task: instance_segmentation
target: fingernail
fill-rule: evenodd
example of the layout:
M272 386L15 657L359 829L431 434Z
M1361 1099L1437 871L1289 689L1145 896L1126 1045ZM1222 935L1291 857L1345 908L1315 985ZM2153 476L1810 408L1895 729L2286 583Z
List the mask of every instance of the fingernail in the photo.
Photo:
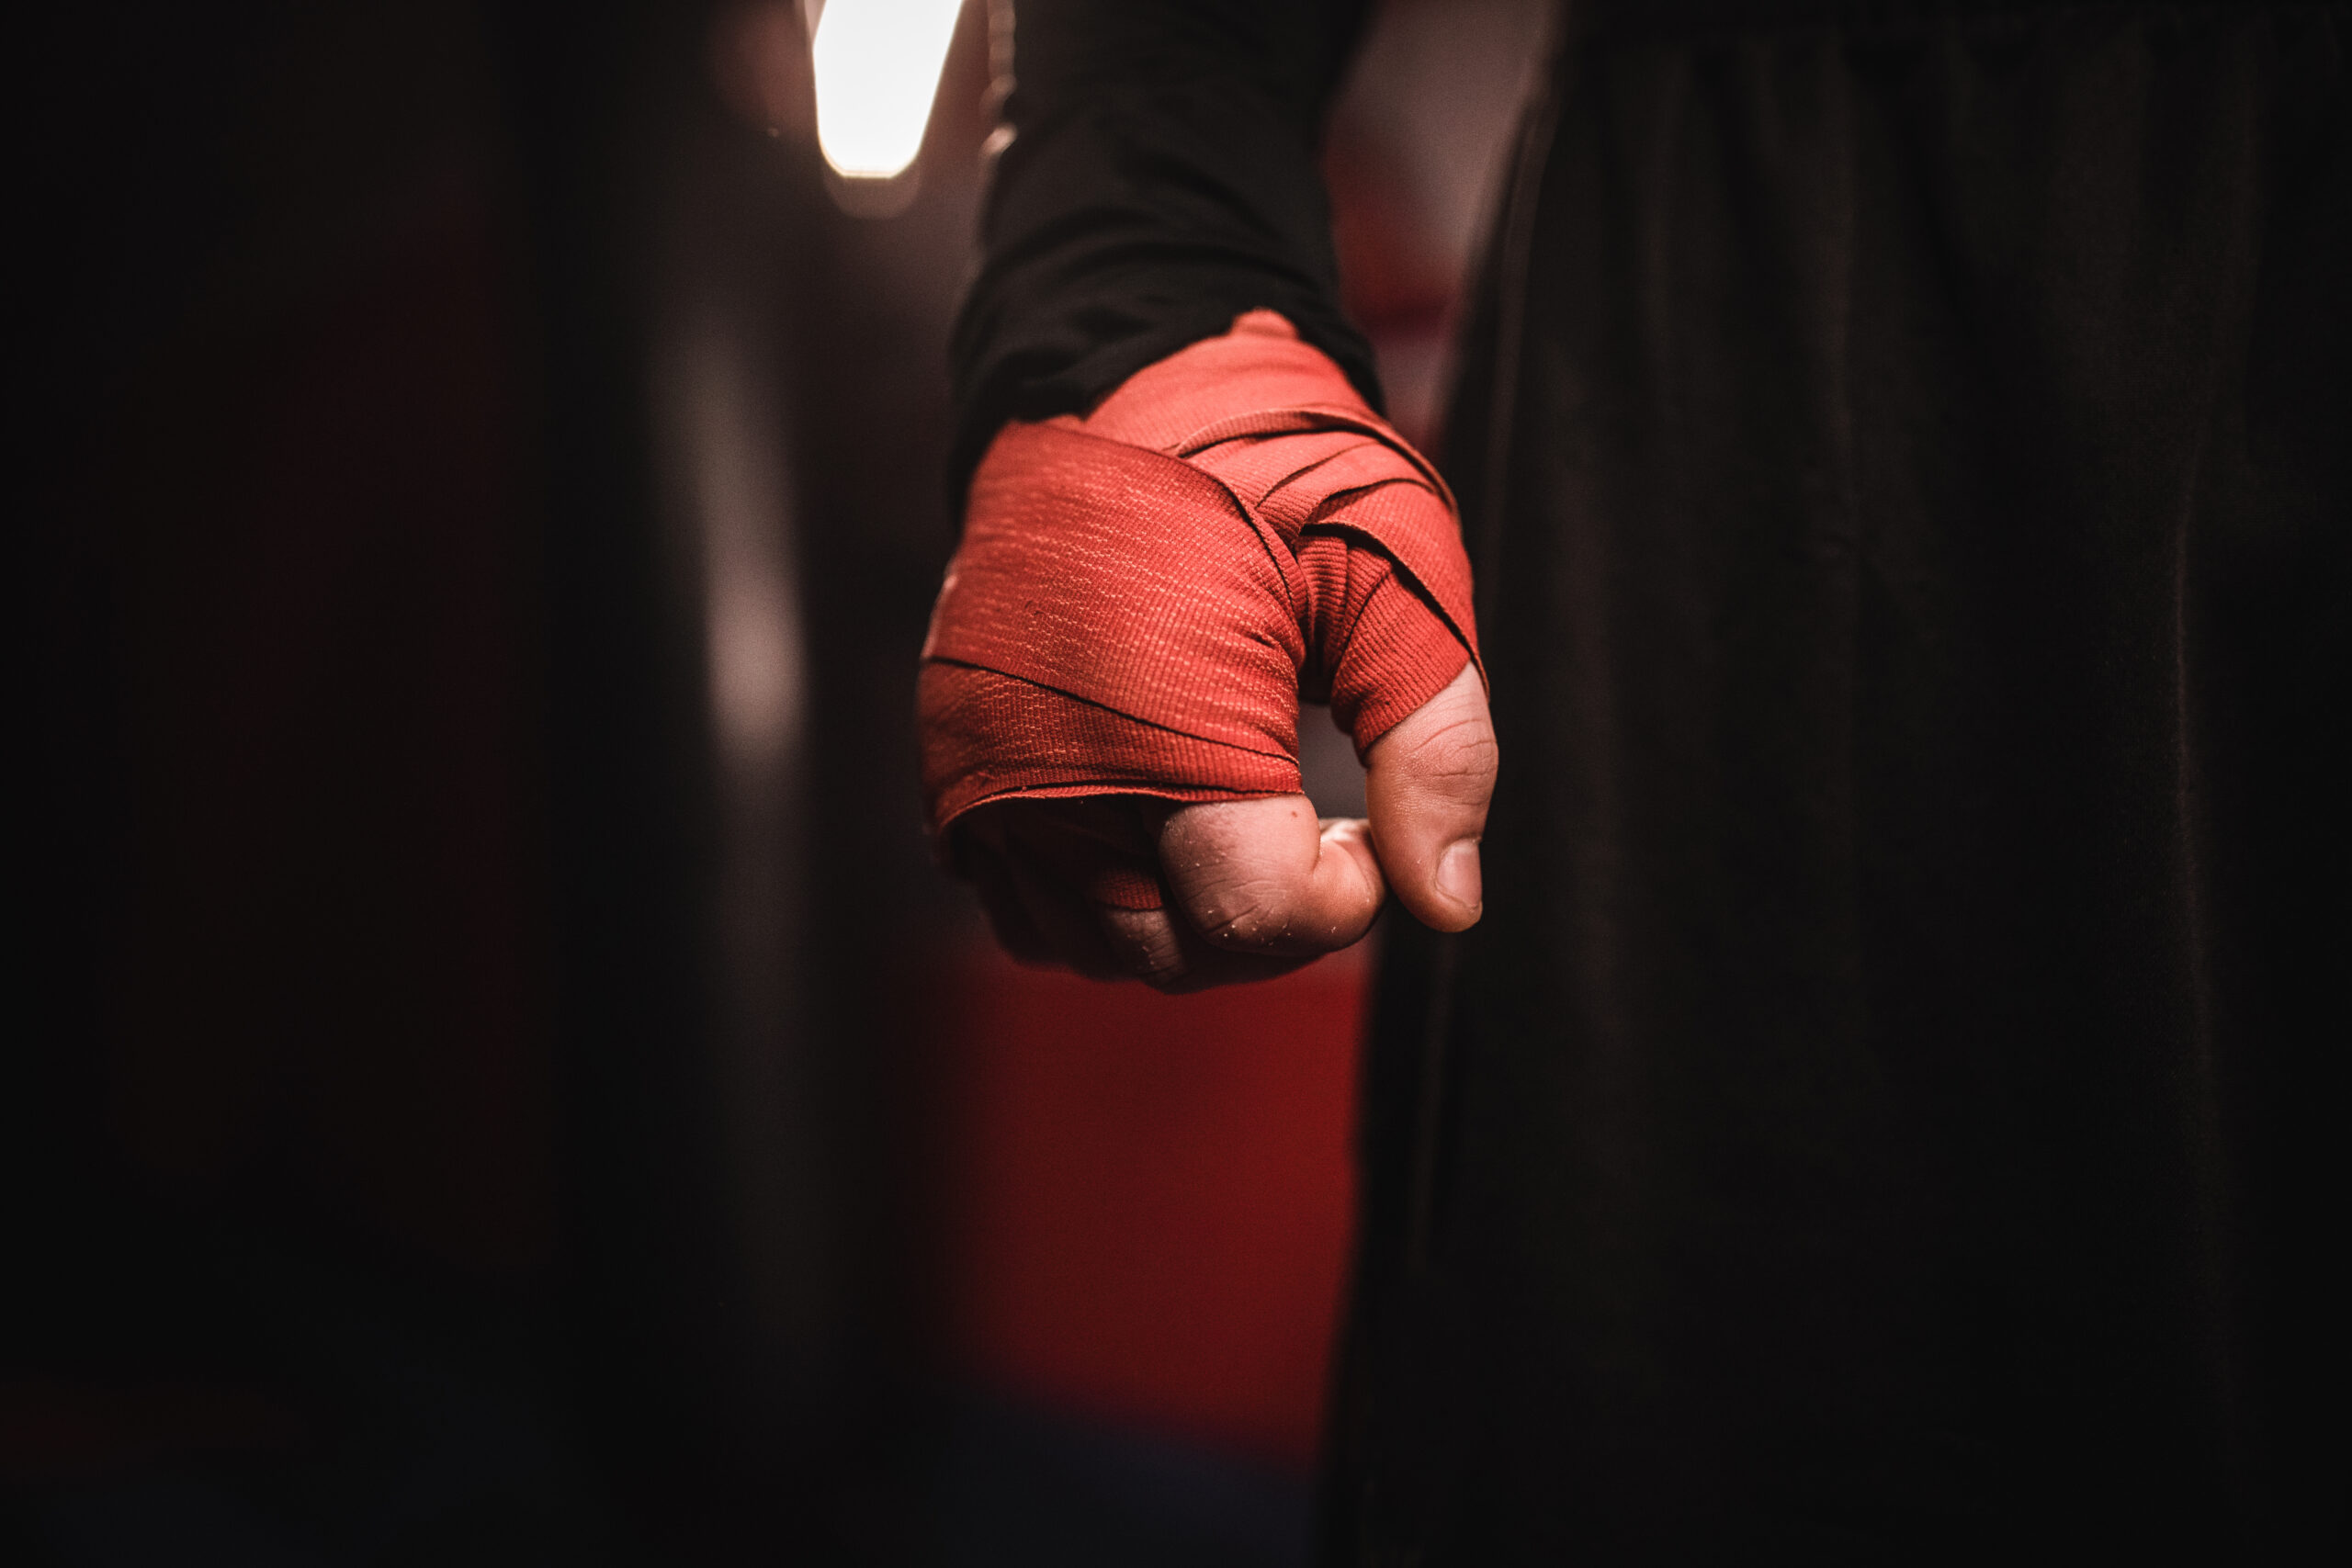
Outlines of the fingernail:
M1465 839L1450 846L1441 859L1435 879L1437 889L1448 897L1474 910L1480 906L1482 897L1482 877L1477 840Z

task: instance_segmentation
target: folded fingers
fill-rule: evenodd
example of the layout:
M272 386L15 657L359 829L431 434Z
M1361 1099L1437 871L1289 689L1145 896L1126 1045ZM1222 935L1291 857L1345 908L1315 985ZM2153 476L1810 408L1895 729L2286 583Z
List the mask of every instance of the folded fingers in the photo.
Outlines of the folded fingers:
M1362 933L1359 925L1340 940L1313 933L1314 920L1290 920L1296 929L1286 940L1243 921L1241 931L1205 931L1178 906L1154 861L1136 852L1157 838L1166 812L1106 811L1102 801L1030 803L999 812L976 813L961 840L957 868L975 885L997 940L1017 962L1067 967L1093 979L1134 978L1171 993L1271 977L1295 969Z

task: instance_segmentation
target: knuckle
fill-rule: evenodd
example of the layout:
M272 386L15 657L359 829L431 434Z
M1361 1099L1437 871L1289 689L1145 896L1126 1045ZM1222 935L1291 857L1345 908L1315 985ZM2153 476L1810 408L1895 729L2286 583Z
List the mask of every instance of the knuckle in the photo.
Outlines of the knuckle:
M1182 980L1187 969L1183 950L1163 913L1104 909L1100 915L1121 973L1161 990Z

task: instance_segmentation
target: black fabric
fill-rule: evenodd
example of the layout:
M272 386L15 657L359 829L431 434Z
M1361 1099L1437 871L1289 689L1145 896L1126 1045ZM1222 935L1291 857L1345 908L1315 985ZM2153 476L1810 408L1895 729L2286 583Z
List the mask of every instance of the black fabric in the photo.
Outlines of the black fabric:
M1003 422L1085 410L1136 370L1193 342L1222 333L1246 309L1272 308L1337 362L1375 408L1382 400L1368 346L1340 311L1327 202L1315 158L1321 119L1363 20L1366 0L1021 0L1011 6L1011 88L1001 110L1009 138L996 158L982 219L982 263L956 327L951 361L959 415L950 488L957 501L988 441Z
M1631 6L1597 8L1543 110L1474 327L1448 454L1473 528L1504 773L1487 843L1487 919L1458 942L1393 931L1371 1081L1369 1214L1338 1426L1329 1561L1352 1563L2106 1561L2314 1562L2343 1559L2346 979L2346 736L2352 718L2352 179L2340 7L1856 7L1847 23L1702 17L1682 32Z

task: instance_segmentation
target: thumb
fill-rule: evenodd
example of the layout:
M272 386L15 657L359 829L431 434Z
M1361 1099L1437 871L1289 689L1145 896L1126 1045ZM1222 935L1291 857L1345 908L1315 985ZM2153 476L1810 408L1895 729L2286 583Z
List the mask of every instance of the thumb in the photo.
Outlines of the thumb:
M1498 750L1483 684L1475 666L1466 666L1450 684L1374 742L1367 757L1367 802L1374 849L1394 893L1416 918L1439 931L1456 931L1476 924L1483 910L1479 844L1497 773Z

